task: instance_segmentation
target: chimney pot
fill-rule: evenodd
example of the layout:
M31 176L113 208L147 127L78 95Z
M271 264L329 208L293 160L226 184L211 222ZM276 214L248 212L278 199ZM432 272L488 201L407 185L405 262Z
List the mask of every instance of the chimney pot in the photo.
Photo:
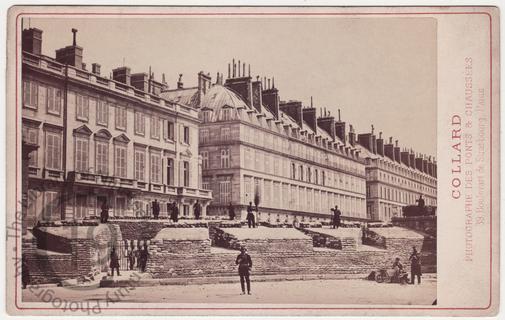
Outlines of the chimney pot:
M76 46L76 34L78 31L77 29L73 28L71 30L73 34L73 46Z

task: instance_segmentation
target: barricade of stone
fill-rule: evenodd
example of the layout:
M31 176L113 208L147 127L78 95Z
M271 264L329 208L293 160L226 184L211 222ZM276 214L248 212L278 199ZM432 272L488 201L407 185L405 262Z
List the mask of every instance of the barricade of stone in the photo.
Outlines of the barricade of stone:
M163 223L163 228L208 228L208 223L206 222L179 222L175 223L173 222Z
M322 228L322 224L318 222L308 222L310 223L301 222L300 224L299 222L298 228Z
M272 228L293 228L293 225L288 223L279 223L264 221L260 221L258 224L258 225L267 227Z
M312 238L314 247L322 247L340 250L353 251L357 250L359 238L354 231L350 235L349 232L351 228L344 228L349 231L345 231L345 232L341 229L319 228L306 227L299 229Z
M369 228L388 228L393 227L393 224L391 223L368 223L367 226Z
M127 220L155 220L153 216L114 216L108 218L108 221ZM159 216L157 220L161 220L163 221L170 220L170 217L166 216Z
M38 223L36 227L51 227L70 226L97 226L100 224L96 221L90 220L83 220L67 221L63 220L63 221L40 222Z
M216 246L224 248L236 249L240 249L240 244L238 240L232 235L224 231L220 225L211 225L209 229L209 235L211 242L212 246ZM228 225L227 228L233 228L233 225Z

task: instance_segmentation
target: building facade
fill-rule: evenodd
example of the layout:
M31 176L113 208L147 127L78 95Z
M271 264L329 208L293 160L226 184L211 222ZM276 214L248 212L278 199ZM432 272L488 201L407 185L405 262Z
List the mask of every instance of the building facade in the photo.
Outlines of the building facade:
M416 205L419 197L423 196L426 205L436 207L437 203L437 163L431 158L400 147L397 140L393 143L392 136L385 142L380 132L377 138L373 132L358 135L359 146L362 150L362 154L366 159L366 170L367 216L372 220L378 220L390 222L392 218L402 216L402 207L409 205Z
M219 73L215 83L211 84L210 76L199 73L199 87L189 88L180 88L169 93L166 98L188 103L196 103L200 111L200 153L202 160L202 181L204 188L212 190L213 200L208 210L211 215L226 215L230 204L245 217L247 204L254 202L256 196L259 200L259 221L283 222L328 219L332 214L330 209L338 205L344 217L357 220L366 219L365 178L365 160L359 156L359 151L349 143L344 123L327 114L317 117L315 107L304 108L299 101L282 102L272 80L254 81L249 75L245 75L245 65L234 64L226 80ZM354 140L354 131L348 134Z
M27 166L28 174L26 222L32 226L41 221L80 220L100 215L100 209L103 203L107 203L111 217L141 217L152 216L151 203L155 198L160 204L160 217L168 214L167 204L175 201L182 216L192 216L193 204L198 200L202 204L204 214L212 197L210 191L202 189L199 179L201 168L198 152L198 110L162 98L159 93L169 88L165 82L155 81L151 72L132 74L127 66L114 69L111 77L101 76L99 64L93 63L91 72L87 70L83 58L83 48L76 44L76 29L72 45L56 50L56 59L41 54L42 40L42 30L32 28L23 30L22 93L22 137L24 145L29 145L35 150L30 152Z

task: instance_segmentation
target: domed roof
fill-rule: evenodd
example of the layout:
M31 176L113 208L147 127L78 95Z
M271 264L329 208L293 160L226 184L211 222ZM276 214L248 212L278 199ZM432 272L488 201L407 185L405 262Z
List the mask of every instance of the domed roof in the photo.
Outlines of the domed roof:
M242 99L238 94L231 90L221 85L215 85L206 93L201 101L201 108L208 108L214 110L220 109L225 106L231 107L235 109L238 108L244 108L248 109L250 108Z

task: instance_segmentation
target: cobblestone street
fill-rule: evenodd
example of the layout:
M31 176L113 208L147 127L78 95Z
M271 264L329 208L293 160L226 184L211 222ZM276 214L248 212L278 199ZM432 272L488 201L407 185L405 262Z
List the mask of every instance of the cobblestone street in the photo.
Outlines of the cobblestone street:
M194 285L173 285L150 287L138 287L125 294L121 302L139 302L186 303L252 303L263 304L267 303L278 304L302 303L307 304L359 304L363 305L372 304L399 305L431 305L436 298L437 279L423 279L422 285L406 285L379 283L359 279L347 280L323 280L267 282L252 282L252 296L240 295L240 285L237 278L237 283ZM52 287L54 297L71 301L94 300L101 300L105 302L108 291L110 298L119 288L92 288L83 289ZM23 292L23 302L40 302L40 298L26 288ZM119 303L113 303L114 307L118 307Z

